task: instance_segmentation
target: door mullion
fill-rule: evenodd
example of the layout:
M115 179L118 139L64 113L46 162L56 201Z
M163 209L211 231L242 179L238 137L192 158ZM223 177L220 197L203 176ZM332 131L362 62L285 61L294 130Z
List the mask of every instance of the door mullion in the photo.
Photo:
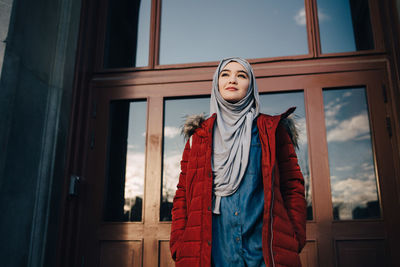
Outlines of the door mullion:
M334 266L334 261L332 237L332 230L331 226L333 218L330 179L329 164L326 134L322 88L314 87L316 88L308 88L304 90L305 103L309 137L310 164L313 196L313 205L315 212L314 218L317 224L317 239L319 259L319 265L330 267Z
M163 97L148 97L148 113L147 130L146 153L145 188L144 217L144 224L157 224L159 221L160 199L160 194L154 192L160 192L161 186L162 141L163 125Z
M143 266L158 266L157 235L157 228L159 223L160 205L160 199L162 163L162 145L163 123L163 97L148 97L148 111L146 147L145 193L144 194L144 220L143 220L145 228L144 235L144 239Z

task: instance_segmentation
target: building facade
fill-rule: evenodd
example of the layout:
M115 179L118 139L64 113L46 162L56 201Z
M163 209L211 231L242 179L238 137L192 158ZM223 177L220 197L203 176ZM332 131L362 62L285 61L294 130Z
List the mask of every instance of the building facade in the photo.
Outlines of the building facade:
M0 261L3 266L174 266L169 253L169 240L172 200L179 172L179 162L184 143L179 133L185 115L208 112L212 76L220 58L239 55L251 61L257 79L263 113L279 114L292 106L297 106L295 117L301 134L297 155L306 181L307 215L307 243L301 254L302 266L398 266L400 206L400 98L399 1L355 0L330 1L326 0L283 1L275 3L264 1L169 1L156 0L128 1L17 0L1 1L2 67L0 89L0 176L1 234Z

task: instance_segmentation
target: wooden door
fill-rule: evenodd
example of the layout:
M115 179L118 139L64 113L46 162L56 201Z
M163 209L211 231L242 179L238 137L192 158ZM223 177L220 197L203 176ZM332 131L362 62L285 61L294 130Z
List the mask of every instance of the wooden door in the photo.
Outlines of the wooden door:
M301 255L303 266L392 266L395 261L391 254L399 248L395 237L399 235L398 230L393 226L394 222L398 222L397 204L393 201L396 197L396 189L391 137L391 133L386 124L390 115L387 96L385 90L386 84L384 70L369 70L306 75L302 75L294 77L258 79L260 91L274 91L303 90L306 110L307 131L309 147L309 162L311 181L313 218L307 222L307 244ZM335 138L330 135L328 118L330 113L342 104L339 100L335 106L328 106L326 93L334 91L349 95L353 89L365 92L365 107L363 115L367 122L355 121L359 114L355 114L353 118L337 125L341 132L354 131L354 127L367 127L371 135L370 147L372 155L370 169L370 182L376 184L372 191L376 194L376 198L372 197L371 205L377 205L369 214L359 214L360 207L353 209L351 215L342 214L342 219L338 214L338 207L335 203L335 195L339 193L338 188L345 192L353 188L355 179L349 179L342 181L339 187L332 174L335 164L330 157L335 157L327 150L335 150L339 145L333 141L329 146L329 140ZM353 197L344 193L344 203ZM345 137L354 140L358 138L355 134ZM357 157L350 160L357 163ZM335 140L341 140L339 135ZM351 101L348 105L355 105ZM349 150L354 149L350 145ZM359 194L354 190L353 194Z
M380 69L316 74L285 76L265 76L263 70L255 68L260 93L267 98L269 93L280 94L294 92L301 92L304 99L306 132L308 154L307 159L310 192L309 219L307 226L307 244L301 254L302 266L382 266L389 265L391 261L391 254L398 246L395 239L399 237L399 232L392 223L400 221L397 214L398 205L390 200L395 199L394 171L391 140L387 130L386 119L388 115L387 101L382 93L382 86L386 86L385 73ZM185 99L192 96L207 96L211 87L211 74L209 80L181 83L110 86L105 82L100 81L93 84L92 93L92 102L97 109L92 116L91 133L93 137L88 161L85 188L84 228L80 236L84 266L174 266L169 253L170 222L161 219L160 212L162 204L163 148L165 101L171 98ZM332 197L337 187L332 188L331 165L328 148L328 138L326 119L327 104L324 95L328 90L345 90L358 89L365 93L367 126L370 134L372 157L372 178L376 183L376 198L375 209L380 213L353 218L340 217ZM143 186L142 200L136 203L136 216L112 215L113 211L124 207L125 203L118 202L126 184L128 140L129 131L144 124L135 120L128 124L131 103L140 103L143 107L135 114L145 122L142 171ZM120 179L116 186L110 183L110 179ZM350 185L345 180L343 184L344 192ZM118 197L110 202L110 194ZM115 190L119 192L114 194L110 191ZM113 204L117 203L114 210Z

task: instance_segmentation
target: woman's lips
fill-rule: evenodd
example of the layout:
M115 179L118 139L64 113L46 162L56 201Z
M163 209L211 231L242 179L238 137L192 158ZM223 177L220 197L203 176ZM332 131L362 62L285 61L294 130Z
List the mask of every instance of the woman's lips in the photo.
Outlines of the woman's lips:
M238 89L234 87L227 87L226 90L231 91L235 91Z

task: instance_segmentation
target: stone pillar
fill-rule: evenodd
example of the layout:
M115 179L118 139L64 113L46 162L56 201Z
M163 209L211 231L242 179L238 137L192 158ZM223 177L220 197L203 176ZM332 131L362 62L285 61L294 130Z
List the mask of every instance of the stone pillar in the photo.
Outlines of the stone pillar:
M59 222L58 223L62 181L63 177L72 93L74 70L80 15L81 0L16 0L13 4L9 28L3 24L3 16L7 11L0 10L1 19L0 28L3 37L3 27L8 28L8 34L0 83L0 240L0 265L12 267L29 266L29 267L54 266ZM11 0L0 0L0 8L11 8Z

